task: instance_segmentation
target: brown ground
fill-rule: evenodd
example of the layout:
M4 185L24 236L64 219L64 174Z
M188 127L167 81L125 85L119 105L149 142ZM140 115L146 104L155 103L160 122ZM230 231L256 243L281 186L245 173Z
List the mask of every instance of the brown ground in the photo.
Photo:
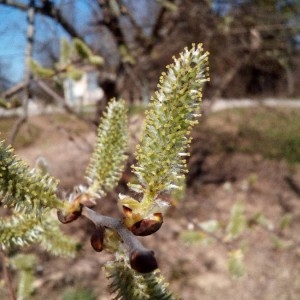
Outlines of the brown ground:
M184 200L175 208L171 208L165 219L164 225L155 235L143 238L143 242L149 247L155 250L163 274L170 282L170 288L184 299L197 300L229 299L236 300L300 300L300 238L298 234L300 222L300 197L286 180L286 176L291 176L293 182L300 183L300 166L291 167L284 162L265 160L260 154L248 155L234 152L226 155L215 153L205 155L199 154L200 159L193 158L191 162L193 170L193 177L189 179L189 184ZM89 243L89 233L92 227L86 220L80 220L62 227L73 237L79 240L83 245L83 251L74 259L55 258L38 251L40 259L39 270L35 284L39 292L34 299L60 299L67 288L92 288L99 299L110 299L106 287L106 280L101 267L109 258L108 254L94 252ZM32 120L41 130L41 136L30 146L17 150L18 154L32 165L37 157L41 155L46 158L50 166L50 172L61 180L61 190L70 190L72 186L83 182L84 173L95 137L94 133L82 124L66 122L67 131L56 127L57 122L45 117L37 117ZM274 230L269 231L258 226L246 231L240 239L234 243L227 243L222 240L207 246L185 244L180 237L180 232L200 222L212 219L219 219L224 225L228 221L230 210L235 200L244 199L248 218L260 211L274 224ZM245 249L245 262L247 274L239 279L233 279L228 272L227 267L228 251L233 250L242 243ZM112 193L101 206L101 211L108 214L115 214L116 206L116 193ZM278 233L278 224L285 213L292 214L292 222L288 228ZM276 249L270 238L279 234L287 242L288 248ZM252 175L258 179L250 187L247 183Z

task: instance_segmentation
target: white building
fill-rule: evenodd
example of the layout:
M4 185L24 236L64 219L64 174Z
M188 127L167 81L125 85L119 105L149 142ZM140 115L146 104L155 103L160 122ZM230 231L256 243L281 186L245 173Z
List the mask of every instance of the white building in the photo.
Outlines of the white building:
M64 95L66 103L71 106L79 107L93 105L98 101L102 99L104 95L103 90L99 87L98 82L98 72L94 71L86 71L80 80L76 81L70 78L66 78L64 81Z

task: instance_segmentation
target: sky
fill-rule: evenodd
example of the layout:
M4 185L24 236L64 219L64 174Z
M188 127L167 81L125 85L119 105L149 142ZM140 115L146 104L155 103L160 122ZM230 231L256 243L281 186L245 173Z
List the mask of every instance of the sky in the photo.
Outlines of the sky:
M7 73L11 74L11 78L8 79L14 82L18 82L23 76L23 70L24 54L25 56L24 49L25 39L24 28L19 24L23 24L26 20L26 15L17 10L11 9L11 8L0 5L0 55L1 61L4 61L4 66L0 66L0 73ZM10 28L14 27L13 32Z
M9 81L13 84L20 82L24 79L24 71L25 67L24 65L25 57L27 21L26 20L26 12L4 5L0 5L0 75L9 73ZM42 42L52 38L52 42L48 46L53 48L53 52L58 51L59 38L68 36L63 29L49 18L36 14L36 23L39 25L35 33L35 39ZM79 9L81 15L80 19L87 19L87 7L83 1L77 1L80 5ZM39 55L41 59L43 56L43 52L42 45L35 45L35 53ZM39 22L42 17L43 22Z
M0 5L0 78L3 74L7 75L11 84L17 83L23 80L24 76L24 69L26 38L26 12L15 9L5 5ZM39 25L35 33L35 39L38 41L44 41L44 42L50 38L52 42L46 46L49 47L57 54L59 42L59 38L68 36L63 29L49 18L36 14L36 21ZM91 17L91 7L86 0L76 0L75 2L76 15L80 17L71 20L75 23L76 28L80 26L82 22L87 22ZM139 19L142 20L147 18L147 9L144 9L147 4L147 0L141 0L137 1L125 0L128 2L134 2L134 12L139 14ZM38 60L43 59L43 48L39 45L35 45L35 55L38 56ZM68 1L54 0L54 2L60 5L68 4ZM18 0L18 1L26 4L29 2L25 0ZM72 12L71 10L68 17L72 19ZM38 21L42 18L43 22Z

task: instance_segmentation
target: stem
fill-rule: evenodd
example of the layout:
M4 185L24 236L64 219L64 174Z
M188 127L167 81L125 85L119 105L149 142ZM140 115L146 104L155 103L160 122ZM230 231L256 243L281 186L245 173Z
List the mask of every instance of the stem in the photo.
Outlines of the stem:
M94 223L96 227L98 226L102 226L115 230L119 235L122 241L126 244L129 249L130 252L135 251L141 252L144 251L150 251L150 250L144 247L133 233L127 229L124 225L122 220L121 219L117 219L112 217L104 216L84 206L82 210L82 215L89 219Z
M121 239L128 248L129 252L129 259L131 267L136 271L140 273L148 273L153 271L158 268L158 264L153 251L146 248L141 244L134 234L125 227L122 219L118 219L101 215L90 209L84 206L82 210L82 214L89 219L94 223L96 227L102 226L107 227L116 231L119 235Z
M7 258L4 252L1 249L0 254L1 258L3 266L2 266L4 278L6 284L8 289L9 296L9 300L16 300L16 296L13 288L12 281L9 270L8 269L6 261L7 261Z

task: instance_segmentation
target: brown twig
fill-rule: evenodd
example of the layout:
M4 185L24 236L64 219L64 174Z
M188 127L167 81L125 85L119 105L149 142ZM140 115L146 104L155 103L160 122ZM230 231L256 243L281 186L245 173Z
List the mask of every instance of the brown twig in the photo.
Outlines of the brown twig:
M27 117L28 116L24 115L20 117L14 125L11 131L8 139L8 143L12 145L14 142L23 124L25 124L27 121Z
M16 297L11 278L10 273L7 266L7 258L5 254L1 249L0 251L0 255L2 262L2 267L4 279L7 287L9 296L9 300L16 300Z
M112 229L118 233L123 243L127 246L129 253L130 264L133 269L141 273L147 273L155 270L158 266L154 253L154 251L150 250L142 245L135 235L129 230L125 227L122 219L118 219L102 215L85 206L82 209L82 215L89 219L95 224L96 228L102 227L106 227Z
M95 212L95 211L86 207L83 207L82 214L83 215L94 223L96 227L101 226L102 226L115 230L119 235L121 239L128 247L129 251L135 250L140 251L142 251L149 250L143 246L139 241L135 235L125 227L122 220L116 218L105 216Z
M299 197L300 197L300 185L290 176L285 176L285 178L284 179L289 186L295 194Z

